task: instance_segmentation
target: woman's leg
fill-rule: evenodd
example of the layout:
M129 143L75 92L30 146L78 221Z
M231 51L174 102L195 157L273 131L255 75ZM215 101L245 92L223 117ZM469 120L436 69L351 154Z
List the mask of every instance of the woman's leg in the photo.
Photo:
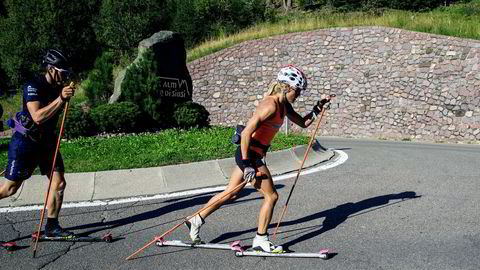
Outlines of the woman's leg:
M252 244L252 248L255 250L274 253L283 253L283 246L276 246L269 241L268 236L268 226L271 221L275 205L278 199L278 194L276 191L270 172L266 166L259 167L259 171L267 176L262 180L255 180L254 186L262 193L264 197L264 201L261 207L259 215L257 232Z
M200 227L204 224L204 218L208 217L212 213L220 207L227 201L229 200L244 187L246 183L242 185L243 179L243 173L241 169L237 166L232 173L231 178L227 187L223 192L217 194L209 200L205 206L209 206L204 209L198 214L192 217L184 223L189 228L189 234L192 241L196 243L200 243L201 241L199 234Z
M212 205L203 210L198 214L204 219L207 217L221 206L227 201L229 200L241 190L243 189L246 183L242 186L238 187L244 180L242 171L237 165L232 173L231 178L227 187L223 192L217 194L208 201L207 205L213 204ZM230 192L232 192L228 195L225 195Z
M258 168L258 170L263 174L267 176L260 180L255 180L254 186L262 193L264 197L264 201L261 207L259 215L258 226L257 233L262 235L267 233L268 227L272 218L274 208L276 203L278 199L278 194L276 190L270 173L267 167L265 165Z

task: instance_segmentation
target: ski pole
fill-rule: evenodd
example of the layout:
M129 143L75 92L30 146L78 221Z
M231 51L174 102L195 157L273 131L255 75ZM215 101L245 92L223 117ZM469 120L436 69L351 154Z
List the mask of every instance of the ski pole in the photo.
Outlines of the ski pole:
M205 209L209 208L210 207L222 199L236 191L236 190L244 185L246 185L248 181L244 179L244 181L240 183L240 184L233 188L233 190L225 194L217 200L205 206L196 212L191 215L187 216L183 219L181 223L179 223L161 235L156 237L150 242L126 258L126 260L129 260L135 256L140 253L153 244L167 235L172 232L179 227L186 221L187 221L189 217L192 217L198 214ZM262 172L257 172L257 177L258 177L262 176Z
M293 191L298 180L302 169L306 160L313 143L313 141L318 130L325 111L325 107L323 107L321 113L321 114L317 122L316 126L306 150L304 157L299 168L295 179L282 211L282 212L278 221L274 232L272 236L272 240L275 240L276 234L278 230L284 216L286 212L290 198L291 198ZM330 98L332 98L336 95L330 95Z
M37 229L37 238L36 236L33 252L33 258L35 258L36 254L37 247L40 236L41 227L43 226L44 217L44 213L46 208L46 203L47 203L50 192L51 185L55 166L57 157L59 150L62 134L63 136L64 125L66 118L68 110L69 105L69 101L66 101L64 112L60 128L60 133L59 133L56 147L53 159L47 191L44 202L43 209L41 210L40 219L40 223ZM73 82L69 84L72 88L74 86Z

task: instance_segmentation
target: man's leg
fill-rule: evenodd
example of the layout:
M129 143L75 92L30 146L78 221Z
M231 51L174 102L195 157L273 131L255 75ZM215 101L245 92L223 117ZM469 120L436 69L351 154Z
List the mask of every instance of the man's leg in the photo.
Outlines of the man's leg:
M23 182L24 181L13 181L6 179L5 180L5 181L0 188L0 200L11 196L15 194L20 187Z
M58 219L59 212L60 212L63 201L65 186L66 188L66 183L63 172L54 171L51 185L49 193L49 197L47 201L48 218L53 218Z
M66 237L74 234L73 233L63 229L59 224L58 219L59 214L63 201L64 192L66 185L66 183L63 172L54 171L53 175L48 199L47 200L47 222L45 226L45 232L46 236L53 237Z

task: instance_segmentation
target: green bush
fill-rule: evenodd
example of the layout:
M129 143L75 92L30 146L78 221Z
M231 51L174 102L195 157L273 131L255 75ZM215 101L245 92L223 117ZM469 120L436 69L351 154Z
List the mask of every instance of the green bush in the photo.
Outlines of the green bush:
M124 80L122 84L122 89L121 100L129 101L138 105L155 123L156 127L164 127L169 126L171 121L169 116L171 113L172 104L165 104L166 102L162 103L163 99L161 93L157 90L161 88L159 79L156 74L157 72L157 66L154 60L154 55L151 50L147 50L143 55L139 62L127 69Z
M175 105L174 110L173 117L175 121L177 127L183 128L200 127L198 128L205 127L209 127L209 113L204 106L194 102L190 101L182 103Z
M96 107L103 104L107 103L110 96L112 95L114 86L113 83L113 53L109 52L105 52L95 61L94 68L88 75L88 83L85 87L85 94L88 100L89 107Z
M99 41L108 47L123 51L127 51L132 48L137 47L138 43L143 39L162 29L166 20L166 1L150 0L123 1L107 0L103 0L98 17L95 21L95 31Z
M79 137L85 137L95 135L96 133L95 127L89 114L83 110L80 106L72 106L69 110L67 117L64 124L64 138L71 139Z
M107 104L101 105L95 108L90 111L90 115L96 127L96 130L100 133L113 133L132 132L139 131L142 127L142 115L140 110L138 106L131 102L118 102L120 103Z

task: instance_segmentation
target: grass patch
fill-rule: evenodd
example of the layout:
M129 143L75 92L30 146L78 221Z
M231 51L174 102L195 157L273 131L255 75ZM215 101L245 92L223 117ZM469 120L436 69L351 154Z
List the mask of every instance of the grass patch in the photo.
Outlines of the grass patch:
M16 94L11 96L5 97L0 98L0 103L3 109L3 114L1 117L2 123L4 130L9 129L7 125L6 124L6 120L11 117L17 112L21 110L22 110L23 102L23 95L18 93Z
M166 130L158 133L150 134L129 135L106 138L99 138L91 137L62 142L61 151L67 172L87 172L109 170L152 167L234 157L236 146L231 143L231 139L234 129L226 127L213 127L208 129L178 130ZM284 135L279 133L272 142L272 151L290 148L295 145L308 144L308 136L297 134ZM0 164L6 164L8 139L0 139Z
M381 26L458 37L476 39L480 39L480 1L476 1L471 3L462 5L454 5L450 7L441 8L428 12L413 12L394 10L388 10L379 15L371 13L361 12L339 13L329 11L292 13L273 23L261 23L233 35L214 38L203 43L193 48L187 52L187 60L192 61L212 53L216 52L244 41L258 39L295 32L300 32L337 27L372 26Z

